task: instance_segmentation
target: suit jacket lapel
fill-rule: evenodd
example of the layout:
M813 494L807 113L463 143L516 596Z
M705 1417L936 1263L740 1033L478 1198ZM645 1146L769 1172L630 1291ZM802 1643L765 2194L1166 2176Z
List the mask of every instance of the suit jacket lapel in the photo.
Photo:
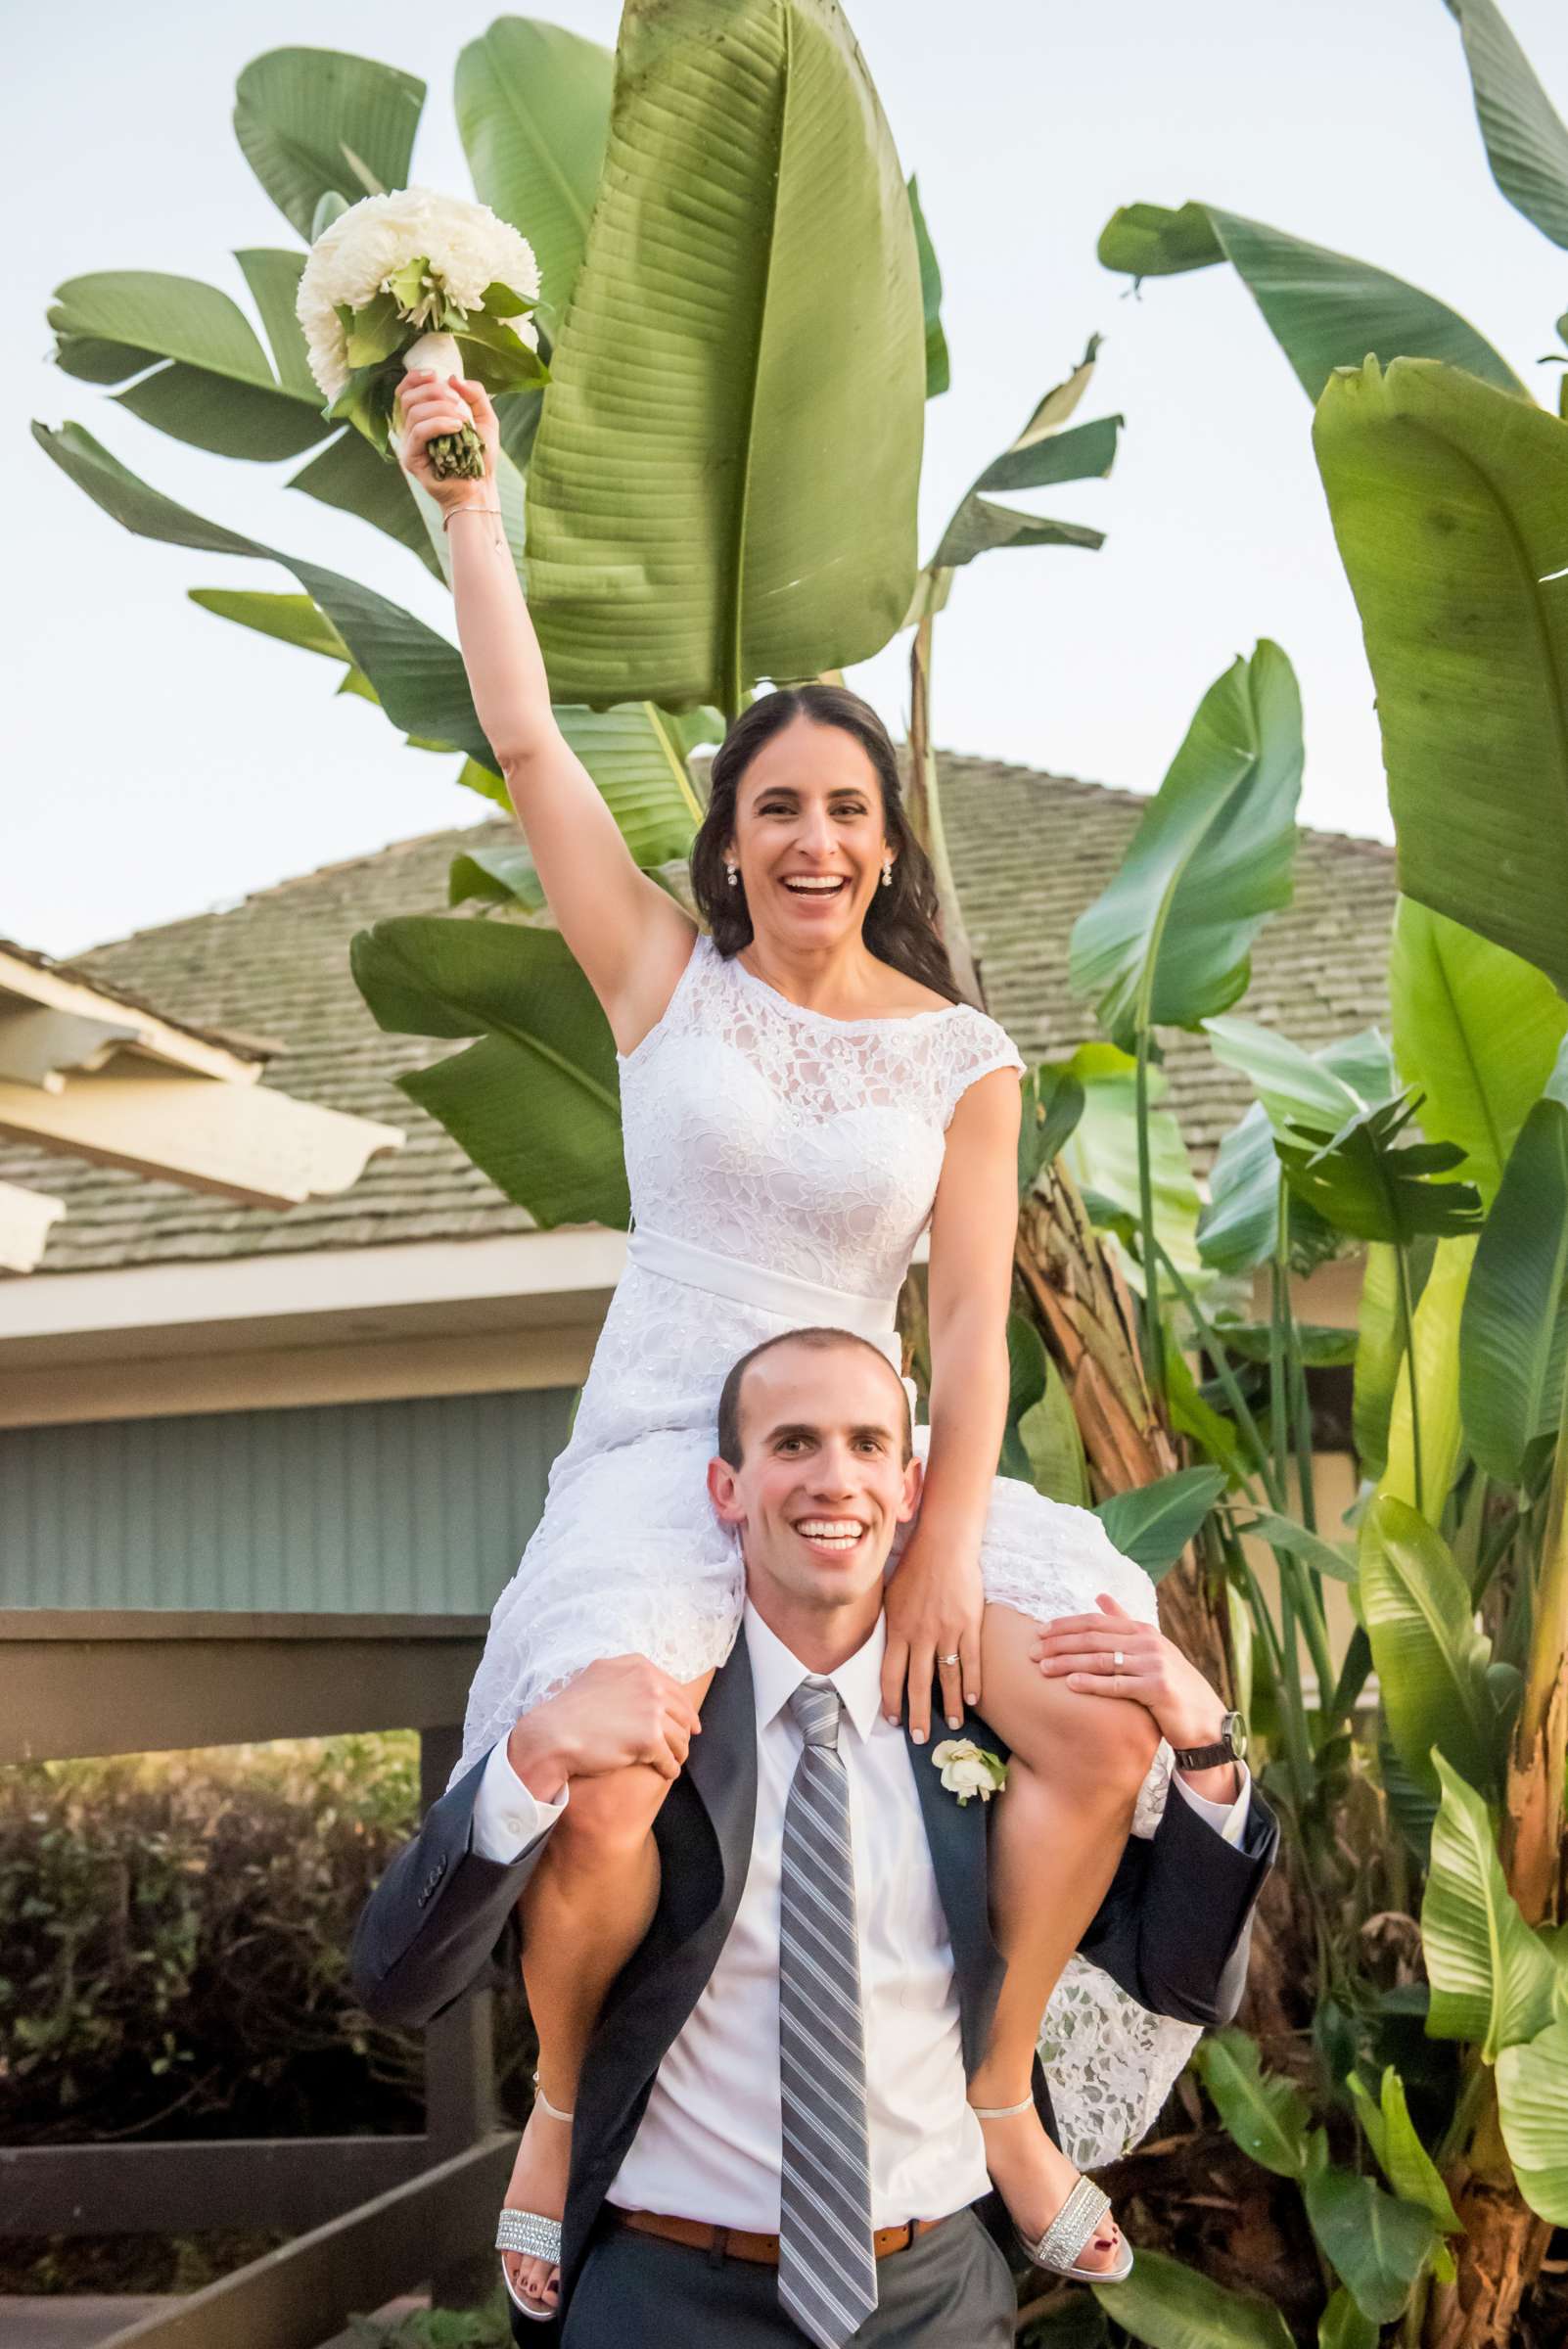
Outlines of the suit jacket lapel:
M966 2073L977 2070L988 2040L1004 1970L990 1925L988 1865L988 1804L976 1796L964 1804L943 1787L941 1773L930 1758L941 1733L922 1746L910 1740L905 1721L905 1735L920 1801L936 1878L952 1949L960 2007L962 2045ZM962 1735L992 1749L997 1741L985 1723L966 1713Z

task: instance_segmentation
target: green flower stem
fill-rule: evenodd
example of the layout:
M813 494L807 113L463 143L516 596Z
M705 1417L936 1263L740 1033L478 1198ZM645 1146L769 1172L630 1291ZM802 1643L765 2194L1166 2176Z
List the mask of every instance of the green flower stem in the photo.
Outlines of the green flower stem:
M1395 1250L1400 1318L1409 1391L1411 1433L1411 1451L1416 1510L1423 1516L1427 1515L1422 1458L1416 1362L1413 1342L1413 1310L1411 1300L1407 1250L1404 1243L1396 1243Z
M1277 1513L1285 1513L1285 1498L1273 1482L1268 1451L1256 1421L1230 1366L1222 1338L1204 1313L1192 1289L1157 1237L1153 1246L1178 1297L1192 1319L1222 1386L1239 1429L1251 1447L1257 1472L1262 1478L1269 1505Z
M1148 1059L1151 1037L1145 1004L1140 1003L1136 1037L1135 1099L1140 1221L1140 1248L1144 1277L1144 1306L1143 1316L1145 1370L1154 1405L1163 1419L1167 1405L1165 1368L1159 1306L1158 1247L1155 1235L1151 1148L1148 1101Z

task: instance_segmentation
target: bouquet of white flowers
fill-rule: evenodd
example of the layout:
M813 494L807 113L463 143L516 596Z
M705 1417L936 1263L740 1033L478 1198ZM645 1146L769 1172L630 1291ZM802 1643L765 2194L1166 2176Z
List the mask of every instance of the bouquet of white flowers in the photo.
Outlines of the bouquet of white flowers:
M410 188L366 198L339 212L314 240L300 281L296 311L306 339L310 368L327 401L326 416L352 422L384 456L398 450L398 383L409 368L476 379L493 395L544 384L548 380L530 314L537 305L540 274L529 241L484 205ZM484 450L471 425L430 441L428 455L438 477L483 478Z

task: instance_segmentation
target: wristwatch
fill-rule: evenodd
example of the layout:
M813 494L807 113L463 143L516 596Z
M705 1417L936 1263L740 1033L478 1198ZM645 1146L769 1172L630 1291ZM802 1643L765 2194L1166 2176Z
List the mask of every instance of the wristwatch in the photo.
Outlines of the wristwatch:
M1228 1711L1222 1717L1220 1741L1188 1749L1173 1748L1175 1764L1182 1770L1199 1770L1217 1767L1226 1762L1242 1762L1248 1743L1244 1717L1237 1711Z

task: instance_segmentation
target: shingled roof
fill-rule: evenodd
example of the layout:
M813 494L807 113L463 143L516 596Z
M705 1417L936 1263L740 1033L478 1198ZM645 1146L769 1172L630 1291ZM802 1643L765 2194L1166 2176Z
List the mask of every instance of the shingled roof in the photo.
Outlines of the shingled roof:
M470 1165L445 1131L395 1089L395 1077L448 1053L451 1044L380 1033L348 974L347 945L354 931L394 914L445 911L447 871L453 853L516 837L509 820L425 835L255 893L236 906L145 931L72 959L87 976L147 995L192 1026L263 1034L284 1043L263 1078L299 1098L402 1127L408 1137L403 1151L373 1159L351 1192L279 1212L240 1207L164 1183L0 1142L0 1178L62 1197L68 1205L34 1278L60 1271L372 1244L496 1235L530 1228L530 1220ZM1091 1017L1067 990L1067 941L1074 921L1114 873L1145 803L1136 796L984 760L941 754L949 849L992 1008L1029 1059L1060 1058L1094 1033ZM1387 1019L1386 959L1396 892L1393 852L1377 843L1309 831L1301 837L1294 904L1269 923L1255 953L1248 1014L1310 1046ZM1217 1066L1200 1038L1169 1038L1171 1089L1200 1170L1247 1103L1246 1081Z

